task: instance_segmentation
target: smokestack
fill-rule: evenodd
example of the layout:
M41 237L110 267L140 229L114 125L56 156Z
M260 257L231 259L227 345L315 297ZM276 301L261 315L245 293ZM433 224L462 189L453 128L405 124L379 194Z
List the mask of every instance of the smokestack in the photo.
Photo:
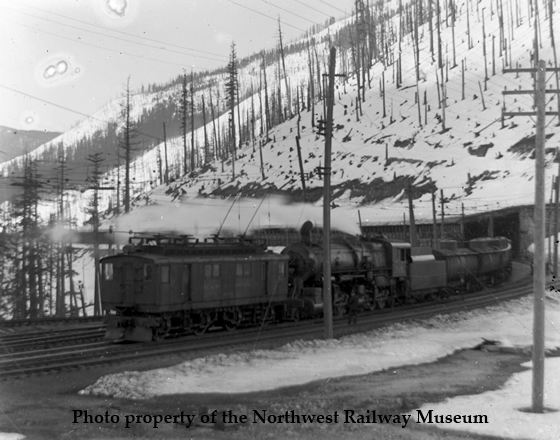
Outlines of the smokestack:
M307 244L311 244L312 242L312 235L313 223L310 221L306 221L302 226L300 231L302 243Z

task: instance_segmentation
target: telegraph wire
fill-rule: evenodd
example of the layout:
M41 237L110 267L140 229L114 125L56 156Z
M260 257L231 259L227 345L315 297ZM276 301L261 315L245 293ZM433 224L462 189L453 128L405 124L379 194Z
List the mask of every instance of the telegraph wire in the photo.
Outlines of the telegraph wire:
M271 3L266 0L260 0L263 2L269 5L284 11L295 16L299 18L307 21L313 24L313 25L317 24L317 23L302 16L286 9L279 6L275 5Z
M277 22L277 19L274 18L268 15L246 6L233 1L234 0L227 0L231 3L239 7L244 8L258 14ZM303 33L307 32L306 31L300 28L295 26L288 23L282 23L285 25L293 28Z
M113 29L98 25L81 20L70 17L33 6L25 4L17 3L20 5L43 12L80 23L99 28L108 31L110 31L131 37L166 45L196 52L198 52L227 59L227 56L207 51L192 48L158 40L147 37L136 35L115 29ZM16 11L24 14L26 13L20 11ZM54 22L58 24L62 24L64 23ZM106 34L102 34L103 36L107 36ZM30 14L27 14L26 15L34 16ZM13 3L13 1L7 0ZM140 43L134 43L137 44L142 44ZM79 28L81 30L85 30L80 28Z
M327 16L327 17L331 17L330 15L311 6L310 6L303 2L299 0L293 0L296 2L313 10Z
M12 21L1 16L0 19L16 25L21 26L59 38L99 49L119 54L120 55L125 55L145 60L150 61L158 62L181 67L185 68L185 64L183 62L182 64L168 61L160 60L130 53L115 49L112 49L105 47L86 42L80 39L75 39L67 37L25 24ZM221 60L216 60L200 55L189 55L185 54L185 56L190 56L204 58L211 60L211 61L222 62ZM203 67L199 67L197 69L208 70L208 68Z

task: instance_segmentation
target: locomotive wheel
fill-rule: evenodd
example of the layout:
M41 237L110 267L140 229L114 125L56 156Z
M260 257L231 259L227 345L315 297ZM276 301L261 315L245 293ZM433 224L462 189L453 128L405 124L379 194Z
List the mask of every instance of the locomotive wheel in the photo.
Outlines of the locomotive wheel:
M426 302L433 302L435 299L435 295L432 293L427 293L424 298Z
M222 326L223 328L224 329L230 332L237 330L237 324L234 323L230 321L224 321Z
M293 321L296 322L300 321L301 317L301 311L297 308L293 310L292 315Z
M156 342L159 341L165 337L165 334L157 329L153 328L155 329L152 329L152 341Z
M209 326L198 326L193 328L194 334L198 336L201 335L203 335L207 330Z
M375 308L380 310L385 308L385 307L387 303L387 299L382 299L384 300L376 300L375 303Z

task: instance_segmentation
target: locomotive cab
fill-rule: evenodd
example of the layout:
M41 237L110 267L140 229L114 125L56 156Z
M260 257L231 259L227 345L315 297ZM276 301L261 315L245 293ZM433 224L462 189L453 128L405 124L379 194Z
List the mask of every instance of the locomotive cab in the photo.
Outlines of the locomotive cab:
M411 259L411 246L409 243L392 241L391 244L392 251L391 253L392 273L394 278L398 278L407 277L407 266Z

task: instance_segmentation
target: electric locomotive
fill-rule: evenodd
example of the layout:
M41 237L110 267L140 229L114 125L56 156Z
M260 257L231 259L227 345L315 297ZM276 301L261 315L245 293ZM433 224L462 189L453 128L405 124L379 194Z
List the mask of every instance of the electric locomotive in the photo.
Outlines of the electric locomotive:
M100 289L103 308L108 314L108 326L106 338L136 341L147 341L178 333L191 332L197 334L203 333L213 326L220 326L228 330L247 325L254 325L283 316L287 309L287 257L267 252L263 244L241 239L213 239L200 242L187 236L174 236L155 235L131 237L130 244L124 247L123 253L101 259L101 272Z

